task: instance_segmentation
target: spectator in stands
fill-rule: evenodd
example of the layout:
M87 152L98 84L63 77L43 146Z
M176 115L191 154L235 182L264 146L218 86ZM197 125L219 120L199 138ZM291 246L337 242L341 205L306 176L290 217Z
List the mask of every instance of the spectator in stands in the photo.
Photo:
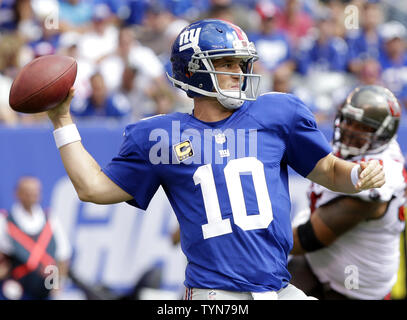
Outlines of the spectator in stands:
M111 21L111 16L112 14L108 6L103 4L100 4L94 7L92 19L92 29L84 34L81 38L78 44L78 53L80 57L91 60L95 63L97 63L106 56L112 53L117 49L118 41L118 29Z
M59 0L59 19L61 31L65 32L69 31L82 32L88 31L92 23L93 11L93 4L91 1L79 0Z
M207 11L202 13L200 17L196 20L205 19L219 19L228 21L238 25L246 32L255 31L256 27L254 21L255 23L255 17L252 13L252 10L248 10L248 8L240 4L236 1L228 0L208 0L208 7Z
M371 58L369 60L369 58L362 61L361 70L358 77L359 85L384 85L382 80L381 77L381 66L378 60Z
M218 19L235 23L235 18L232 11L232 7L228 4L212 4L208 10L205 14L205 16L209 19Z
M8 98L12 83L12 79L9 79L11 78L4 76L0 71L0 125L2 124L11 125L15 124L17 121L17 113L16 113L10 108Z
M33 10L30 0L15 0L14 9L14 15L16 23L16 29L19 34L27 41L34 41L40 38L42 33L40 23L37 18Z
M128 18L129 14L128 4L129 0L93 0L93 5L95 6L104 5L108 7L111 13L110 17L109 18L111 23L113 23L117 25L121 24L124 19Z
M260 18L259 31L248 35L249 39L255 43L259 58L259 62L257 72L263 74L274 71L279 68L288 68L291 72L295 67L291 45L286 35L282 31L276 30L275 23L275 18L277 11L277 7L270 1L265 1L263 0L257 4L256 11Z
M146 12L148 8L150 0L128 0L130 1L126 1L125 6L126 6L127 16L123 16L123 24L126 26L137 25L141 25L143 22L145 15Z
M11 33L1 37L0 42L0 90L2 93L0 99L0 122L3 122L7 124L13 124L18 123L29 124L40 121L46 120L43 113L30 115L28 114L18 113L11 111L8 100L12 81L16 76L21 67L32 59L32 52L27 52L25 45L25 39L19 33Z
M165 36L165 32L172 22L176 21L178 18L171 13L165 6L165 3L150 2L145 14L142 27L137 29L137 33L136 37L141 43L143 45L152 49L157 56L158 56L167 50Z
M382 9L381 4L376 1L368 1L363 4L361 12L361 28L350 30L346 37L349 49L348 66L349 71L356 75L360 72L362 64L362 60L369 58L379 59L379 49L382 45L382 39L377 28L383 22Z
M300 82L296 89L300 92L300 96L312 97L303 99L310 101L316 107L315 111L319 122L333 120L335 113L338 94L342 103L344 96L348 94L348 90L353 89L347 87L350 83L348 74L346 73L347 43L341 38L334 35L334 22L332 19L332 13L329 8L322 7L317 12L315 20L316 26L308 35L301 40L298 52L296 57L297 63L297 70L300 76Z
M160 56L163 62L165 71L167 75L173 76L172 64L170 60L171 52L172 45L176 38L183 28L190 24L184 20L179 20L179 23L175 24L175 23L166 31L167 51ZM177 110L181 112L191 112L193 108L193 104L191 104L191 99L180 90L174 86L169 80L167 76L167 83L168 83L176 101Z
M201 6L202 8L202 4L199 3L204 1L188 0L165 0L166 4L167 4L167 8L174 16L181 17L188 17L192 12L192 16L195 15L195 10L191 10L191 8L196 7L197 11Z
M324 0L326 1L322 1L327 8L332 12L331 18L334 25L333 27L334 29L334 35L341 38L345 38L346 34L346 30L344 20L345 22L345 3L350 2L346 0Z
M103 76L98 72L97 72L91 76L90 80L92 91L91 96L85 100L76 100L72 105L72 113L75 117L84 119L84 117L89 118L102 117L107 118L120 119L130 117L131 113L131 107L127 99L119 99L115 96L108 93Z
M332 93L332 100L335 111L341 105L346 98L356 87L368 85L379 85L384 86L381 76L381 68L380 64L377 59L372 58L368 58L361 61L361 68L357 76L358 77L347 77L346 83Z
M154 52L149 48L140 44L135 38L133 28L125 27L119 30L118 37L118 46L114 53L110 54L100 61L100 71L106 80L106 84L109 91L115 90L119 88L122 78L122 74L125 67L128 64L139 71L138 77L139 83L138 84L139 88L146 89L160 83L164 82L164 70L162 64Z
M9 125L17 123L17 113L12 111L9 105L9 93L12 83L13 79L16 74L18 70L18 63L19 51L23 43L21 38L12 34L0 36L0 124L5 124Z
M0 299L18 300L23 299L49 299L55 291L61 288L68 269L68 264L71 254L71 247L56 217L50 217L43 209L40 204L41 190L41 182L37 177L28 176L19 178L16 190L17 201L8 213L4 210L0 215ZM50 269L53 265L58 269Z
M134 68L129 65L126 65L122 73L122 78L120 87L113 93L114 99L118 99L127 102L131 107L131 121L137 121L144 117L145 113L148 113L144 110L153 110L152 101L151 103L149 99L140 89L139 91L136 83L138 72L138 70Z
M162 88L161 90L155 90L151 92L149 92L149 94L151 98L154 102L154 109L152 114L149 115L151 115L166 114L171 112L174 111L175 100L175 96L171 91L166 88Z
M80 41L81 35L75 32L66 32L61 34L59 45L58 54L66 55L72 57L76 60L77 64L77 72L76 79L74 84L75 90L75 98L79 100L84 100L88 98L91 94L90 76L95 73L96 65L94 62L88 59L81 57L78 52L78 45Z
M384 85L394 92L398 99L403 103L404 107L407 107L407 49L406 45L407 33L406 28L400 22L394 21L390 21L382 26L381 31L381 35L383 39L383 45L380 57L380 62L382 69L382 78Z
M386 13L387 21L397 20L406 26L407 24L407 2L403 1L392 0L388 1L385 1L386 7Z
M174 87L167 77L166 74L172 75L172 65L170 59L172 43L184 27L185 27L189 24L186 20L178 19L171 23L165 31L164 36L164 40L166 44L166 51L159 56L158 57L162 64L164 71L164 77L159 77L147 88L146 93L152 101L153 105L148 102L147 104L150 115L162 113L167 113L175 107L176 107L176 111L183 112L191 112L192 108L191 100L181 91ZM142 68L143 62L143 59L141 55L137 60L139 61L139 67ZM138 81L138 86L141 87L141 84L146 81ZM157 85L153 83L159 83Z
M113 96L113 100L127 102L131 107L131 121L137 121L145 117L158 114L171 112L173 102L172 99L172 95L167 98L163 92L160 96L159 90L155 90L151 97L150 93L140 89L138 86L139 80L138 82L139 71L130 65L126 65L123 71L121 84L118 90L114 91Z
M348 49L346 42L342 38L335 36L334 22L332 19L332 12L328 9L322 9L316 19L316 31L314 35L306 37L300 42L299 51L297 57L297 69L302 75L306 75L309 71L316 70L326 72L345 72L346 68Z
M60 30L57 28L52 28L48 27L44 18L41 24L41 35L38 39L29 42L27 47L31 50L32 58L36 58L40 56L52 54L56 54L59 48Z
M295 85L295 82L293 78L293 73L289 69L285 68L279 68L274 72L273 76L272 89L271 91L287 93L291 93L299 97L312 112L314 114L315 120L319 123L326 121L329 117L329 112L325 112L325 110L319 108L315 103L315 99L310 91L306 88L299 85Z
M18 34L14 33L10 33L2 36L0 36L0 123L13 125L21 121L23 115L12 111L9 105L9 93L13 79L14 79L22 65L30 60L31 56L27 59L24 53L24 38ZM32 117L23 117L28 119Z
M140 82L138 79L139 74L138 70L131 65L126 65L122 73L121 87L112 94L112 101L114 101L120 105L129 105L131 108L130 121L137 121L145 117L160 114L165 114L173 111L175 100L175 96L166 86L161 88L159 87L148 90L144 90L139 87Z
M288 35L290 39L291 43L294 48L298 47L300 39L307 35L314 23L310 15L303 10L301 1L297 0L285 0L284 6L283 6L281 11L279 10L276 16L276 24L277 28L285 31Z
M385 86L381 76L382 72L381 66L378 60L373 58L368 58L361 61L361 68L357 76L358 77L347 76L346 83L332 93L332 99L335 111L336 111L349 94L357 87L368 85L376 85Z
M167 44L167 48L165 52L162 53L159 57L159 58L163 65L165 70L168 74L172 75L172 68L170 58L171 52L170 52L173 41L175 40L177 36L182 30L184 28L189 24L186 20L178 19L169 25L165 32L165 40Z
M16 20L14 8L15 4L15 0L2 0L4 1L0 1L0 14L1 12L0 21L0 32L13 32L16 28L17 22Z
M9 33L11 34L6 34L0 37L0 72L4 75L12 79L14 79L22 65L27 62L24 56L23 47L25 42L23 38L19 35L14 33Z
M133 69L137 69L137 77L135 78L134 85L139 93L143 93L143 97L150 97L146 100L152 99L152 97L165 97L171 95L170 88L165 76L163 65L154 52L149 48L142 45L135 39L133 29L129 27L122 27L119 33L118 48L116 52L104 58L100 63L100 71L104 78L106 83L107 89L110 92L118 90L122 82L124 69L128 66ZM147 109L141 113L151 113L154 111ZM151 101L146 101L145 105L149 107Z
M284 69L280 69L274 73L273 82L271 91L286 93L292 93L293 89L292 73L288 71L289 70L282 68ZM306 103L305 101L306 105L309 105Z

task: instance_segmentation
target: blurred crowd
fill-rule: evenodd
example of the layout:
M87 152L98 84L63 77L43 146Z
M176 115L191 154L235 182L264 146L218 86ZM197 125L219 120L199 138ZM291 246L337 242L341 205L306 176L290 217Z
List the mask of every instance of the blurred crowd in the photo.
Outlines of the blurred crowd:
M72 112L77 121L97 121L104 117L113 122L132 122L146 116L176 111L189 112L192 108L191 102L181 90L173 88L166 77L166 72L171 73L170 52L172 42L182 29L191 22L203 18L216 18L231 21L244 29L257 48L260 58L254 70L262 75L261 92L274 91L294 93L306 103L314 113L319 123L332 123L337 107L353 88L361 84L381 84L394 92L402 104L407 108L407 2L392 0L306 0L87 0L0 0L0 124L11 125L29 125L47 122L45 114L28 115L13 113L8 104L8 95L13 79L22 67L36 57L52 54L60 54L74 57L78 64L78 72L75 84L75 97L72 104Z

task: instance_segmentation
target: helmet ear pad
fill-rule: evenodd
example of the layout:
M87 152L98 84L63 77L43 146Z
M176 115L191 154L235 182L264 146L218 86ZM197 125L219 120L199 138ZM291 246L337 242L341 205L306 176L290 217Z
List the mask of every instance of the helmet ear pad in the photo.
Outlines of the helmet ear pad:
M209 73L196 72L192 72L188 71L188 67L186 67L186 74L189 74L190 78L189 79L189 84L200 89L211 92L214 91L214 86L211 77ZM202 96L202 95L190 90L188 90L187 95L191 98L198 96ZM202 61L203 60L198 60L200 61L194 61L194 63L199 63L199 70L207 70Z
M214 88L211 77L209 73L195 72L189 70L189 66L191 63L198 64L199 68L198 70L207 70L207 69L201 59L199 60L189 60L187 55L181 55L177 58L171 57L173 73L177 79L192 86L196 87L203 90L211 92L214 91ZM202 96L202 94L189 90L185 93L191 98ZM182 70L182 72L179 71Z

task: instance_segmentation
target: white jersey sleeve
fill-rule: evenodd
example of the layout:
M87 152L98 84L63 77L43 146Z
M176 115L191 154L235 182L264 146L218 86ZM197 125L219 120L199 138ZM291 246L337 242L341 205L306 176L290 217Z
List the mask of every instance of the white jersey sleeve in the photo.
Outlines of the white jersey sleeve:
M395 139L393 140L387 149L381 153L362 157L356 157L351 160L354 162L359 163L363 161L377 160L382 164L386 179L386 183L380 188L371 189L362 191L356 194L347 194L334 192L319 185L312 184L308 195L311 202L311 211L314 207L318 207L327 203L338 197L349 196L359 198L365 201L370 201L389 202L395 195L395 193L403 192L405 186L404 165L404 159L399 146Z
M365 160L376 159L382 162L386 176L386 183L381 188L364 191L354 195L349 195L333 192L318 185L312 185L309 194L312 210L326 204L339 197L348 196L357 197L366 201L380 201L389 203L385 214L381 218L363 221L353 228L336 239L331 245L319 250L306 254L310 267L321 282L329 284L334 290L351 298L362 299L381 299L389 293L396 280L399 263L399 248L400 234L405 227L404 216L400 212L404 212L406 183L405 178L404 159L397 142L393 141L386 150L379 154L356 160ZM357 288L349 285L349 279L357 274ZM350 275L349 270L357 271Z

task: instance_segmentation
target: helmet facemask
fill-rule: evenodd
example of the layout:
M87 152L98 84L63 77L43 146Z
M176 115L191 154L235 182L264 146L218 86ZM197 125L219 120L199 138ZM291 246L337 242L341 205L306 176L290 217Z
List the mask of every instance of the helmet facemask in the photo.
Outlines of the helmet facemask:
M396 107L399 108L397 101L391 93L387 89L376 86L368 86L361 89L357 88L348 98L344 106L339 111L335 120L333 145L334 149L338 156L345 159L361 155L378 153L384 150L396 135L400 114L394 111ZM384 99L372 100L368 101L368 97L375 97L376 96ZM371 103L376 100L377 105ZM387 100L386 104L382 102Z
M355 156L362 155L372 148L376 139L375 134L375 129L371 127L367 126L360 122L351 118L346 117L342 117L336 120L335 133L334 144L337 149L338 155L342 158L347 159Z
M213 87L212 91L206 91L203 95L216 97L223 106L230 109L234 109L238 108L243 104L245 100L254 100L257 98L261 76L257 74L253 74L253 64L258 58L254 48L254 45L243 40L241 41L234 41L234 46L237 47L236 43L240 43L240 46L243 47L242 43L246 43L245 48L236 50L232 54L230 49L222 49L210 50L203 52L196 52L192 57L199 65L203 65L205 67L194 70L189 69L189 71L208 75L210 76ZM213 60L229 57L240 59L242 59L241 66L242 73L218 71L214 68ZM221 89L217 75L226 75L239 77L239 90L235 90Z
M174 43L171 61L173 65L173 78L167 74L170 81L176 86L185 91L192 98L202 96L215 97L225 108L235 109L240 107L245 101L255 100L258 95L261 75L253 74L253 64L258 58L254 44L248 41L247 37L241 29L229 23L218 20L203 20L192 25L189 29L185 29ZM214 66L215 59L221 59L226 57L242 59L242 71L238 73L230 72L217 71ZM218 78L219 75L228 75L238 77L239 81L239 89L233 90L221 89ZM189 41L188 45L184 45L186 36L189 31Z

